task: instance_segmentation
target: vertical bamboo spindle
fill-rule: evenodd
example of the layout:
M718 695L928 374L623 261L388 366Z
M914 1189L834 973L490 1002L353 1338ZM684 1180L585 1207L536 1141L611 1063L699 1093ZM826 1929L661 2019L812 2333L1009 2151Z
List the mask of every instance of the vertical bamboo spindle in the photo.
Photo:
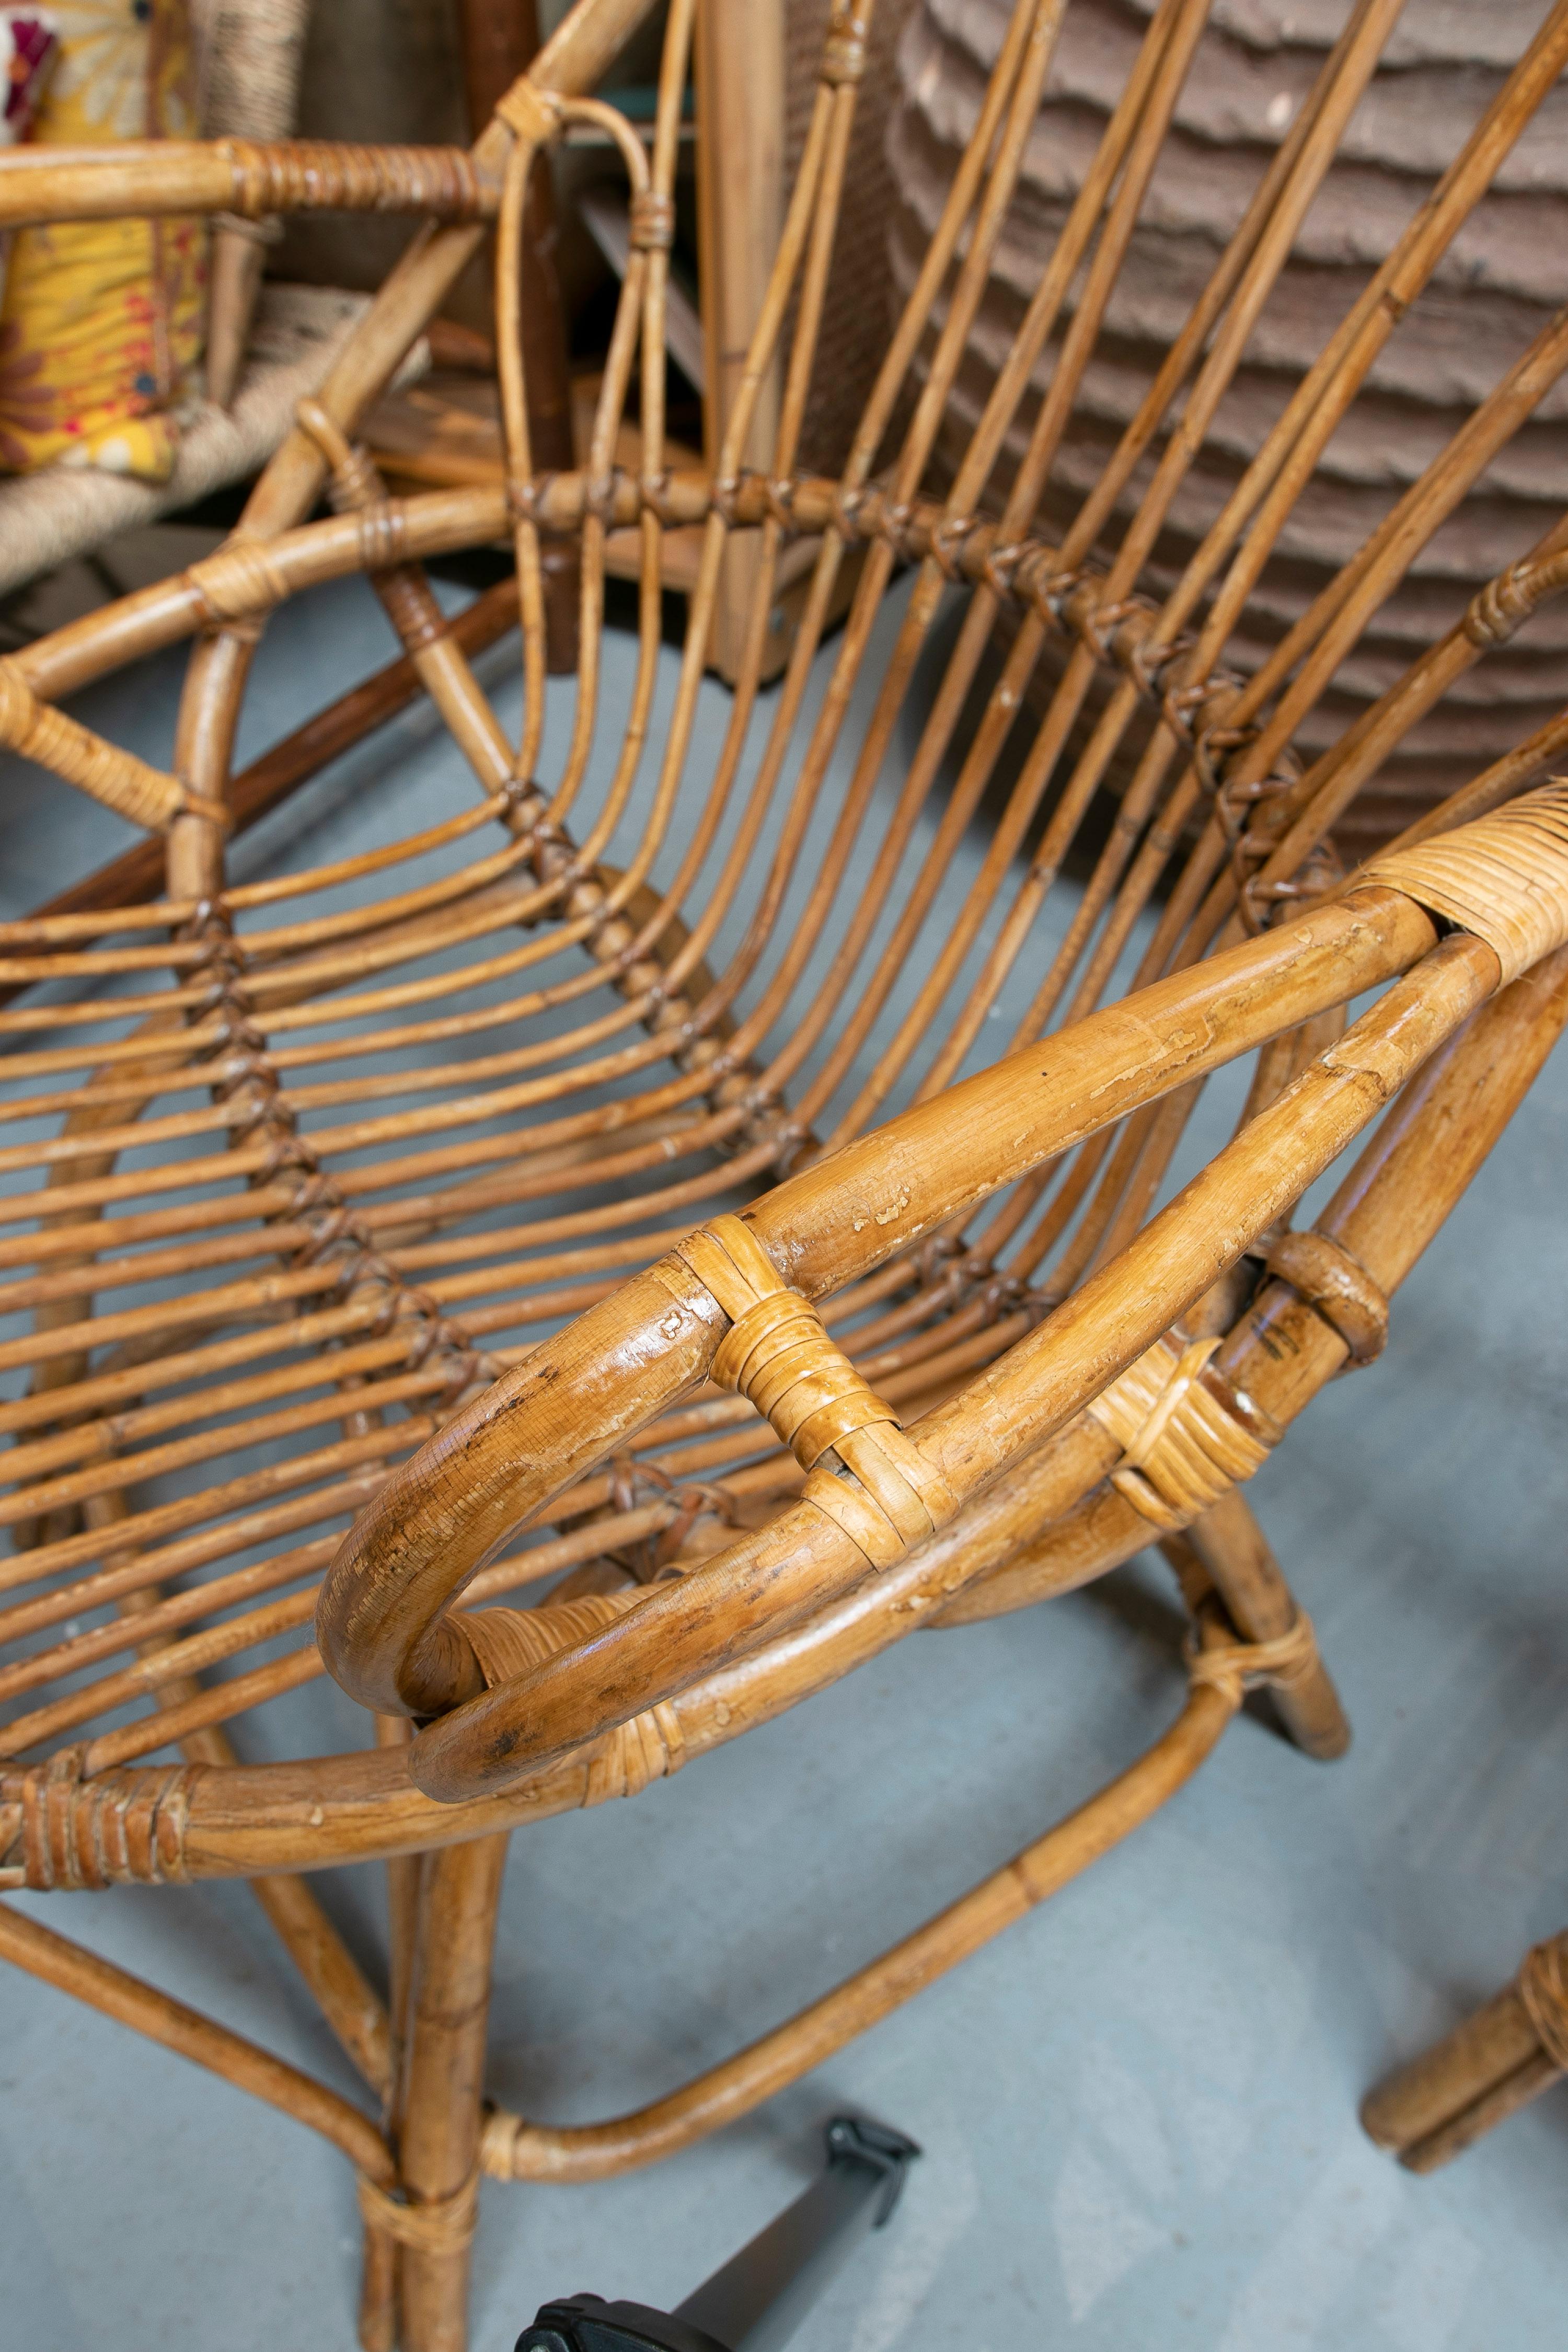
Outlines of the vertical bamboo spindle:
M521 312L531 443L534 464L540 471L567 471L574 465L568 331L556 262L557 226L554 185L548 156L536 159L528 189L523 227ZM477 138L489 121L499 100L527 69L541 47L536 0L458 0L465 89L472 135ZM574 674L578 667L580 565L576 541L548 541L541 553L545 581L548 667L552 674ZM489 304L493 274L493 234L486 241L487 258L480 273Z

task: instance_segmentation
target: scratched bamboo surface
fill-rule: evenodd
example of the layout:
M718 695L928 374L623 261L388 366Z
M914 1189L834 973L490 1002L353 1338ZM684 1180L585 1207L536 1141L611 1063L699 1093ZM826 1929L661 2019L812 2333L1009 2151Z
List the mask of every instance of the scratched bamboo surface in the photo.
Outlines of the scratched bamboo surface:
M581 2134L480 2149L479 2042L499 1865L488 1835L574 1805L636 1793L928 1622L956 1624L1102 1574L1155 1538L1197 1606L1212 1580L1193 1694L1128 1785L917 1940L735 2062L731 2088L692 2085L701 2127L753 2104L1138 1822L1192 1770L1238 1704L1246 1673L1279 1681L1279 1706L1301 1745L1324 1756L1344 1726L1289 1589L1237 1494L1319 1389L1378 1353L1391 1296L1478 1171L1568 1015L1568 790L1540 784L1564 729L1468 783L1433 824L1447 840L1347 878L1325 845L1334 820L1421 721L1568 583L1567 530L1524 544L1359 722L1310 757L1296 738L1344 651L1568 362L1568 331L1544 330L1244 684L1227 655L1331 434L1568 59L1560 4L1479 117L1434 201L1349 311L1174 588L1145 594L1148 563L1397 15L1393 0L1360 0L1110 462L1064 530L1041 527L1075 383L1089 364L1205 18L1205 0L1160 0L1074 208L961 467L934 488L946 397L1004 231L1061 26L1061 0L1023 0L1010 23L975 133L841 478L795 471L852 127L861 28L837 17L746 382L763 383L774 341L794 316L776 438L752 471L749 394L737 399L714 478L662 469L663 316L680 96L692 11L674 9L652 145L576 92L600 78L639 11L633 0L584 0L505 101L469 163L443 164L449 221L418 239L253 496L241 533L184 572L0 665L0 728L7 743L167 844L163 896L105 914L65 914L6 928L0 1018L15 1092L0 1148L10 1553L1 1570L0 1882L35 1887L245 1874L259 1882L342 2035L388 2086L391 2137L414 2221L363 2189L368 2231L363 2340L445 2352L461 2335L462 2282L480 2161L526 2175L592 2162ZM465 772L379 846L236 884L225 860L232 745L257 636L269 614L366 572ZM535 468L518 327L525 194L540 148L577 123L609 135L630 183L633 246L586 464L579 474ZM354 442L358 423L493 219L508 483L390 501ZM421 1895L397 1877L402 1988L384 2018L302 1907L301 1866L431 1850ZM510 534L522 630L509 726L478 682L419 560ZM116 749L58 703L134 657L194 642L170 766ZM334 1759L233 1759L226 1730L331 1670L381 1727L374 1746ZM743 533L755 575L752 642L710 770L691 757L717 586ZM620 707L602 663L606 537L635 530L641 547L637 654ZM583 581L579 673L547 680L542 545L575 541ZM815 549L807 615L782 688L758 690L773 580L792 540ZM672 683L661 655L660 537L701 530L702 557ZM1256 1053L1237 1133L1194 1171L1180 1158L1200 1089ZM1051 394L993 520L976 520L1034 365L1066 326ZM6 1928L12 1956L129 2020L153 2013L52 1943ZM160 157L157 202L233 201L233 153ZM1286 1230L1305 1188L1343 1159L1349 1172L1312 1233ZM1025 714L1024 689L1047 646L1067 652L1045 723ZM340 194L408 193L373 156L333 167ZM318 160L255 169L247 199L268 213ZM1107 830L1096 789L1126 738L1142 749ZM819 650L840 565L866 557L841 637ZM765 1357L780 1329L811 1363L801 1405ZM275 2097L243 2048L209 2043L209 2063ZM635 394L643 473L612 462ZM1106 715L1081 753L1076 721L1097 679ZM1117 541L1117 498L1143 467L1135 524ZM667 2117L634 2118L627 2144L669 2146ZM956 863L971 874L961 912L940 897ZM995 1034L995 1005L1026 982L1022 1012ZM999 677L988 662L999 614L1012 621Z

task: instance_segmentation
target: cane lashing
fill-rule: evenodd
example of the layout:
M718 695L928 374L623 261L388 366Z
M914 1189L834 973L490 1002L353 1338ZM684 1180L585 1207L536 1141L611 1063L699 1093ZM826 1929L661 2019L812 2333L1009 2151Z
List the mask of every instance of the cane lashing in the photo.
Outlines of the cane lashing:
M1141 1515L1158 1527L1173 1530L1186 1525L1237 1484L1252 1477L1269 1452L1199 1379L1220 1339L1210 1336L1179 1350L1169 1339L1162 1339L1090 1403L1087 1411L1122 1445L1122 1457L1110 1474L1112 1485Z
M0 659L0 743L41 765L133 823L149 829L165 828L188 803L177 780L111 744L37 697L20 668L11 660Z
M532 1610L497 1609L475 1612L461 1621L488 1686L494 1687L527 1674L557 1652L589 1639L645 1597L640 1587L620 1594L589 1595ZM673 1706L663 1701L617 1727L598 1742L589 1761L585 1805L637 1795L654 1780L672 1777L685 1761L685 1742L679 1717Z
M183 583L193 592L205 619L214 626L229 628L259 627L268 614L292 593L288 566L263 542L234 539L216 553L188 567L182 576Z
M1267 1271L1289 1283L1346 1341L1351 1365L1358 1367L1376 1360L1387 1343L1390 1311L1386 1296L1342 1245L1327 1234L1316 1232L1286 1232L1270 1243L1266 1258Z
M649 188L634 191L630 200L628 231L632 249L643 251L670 250L675 243L675 210L673 199L662 191Z
M825 40L818 78L831 89L859 82L866 70L866 31L864 22L845 9L836 13Z
M297 141L266 143L234 138L219 142L233 176L227 210L243 219L261 219L277 215L313 209L424 214L442 221L468 222L494 210L494 190L484 183L468 151L460 148L374 146L335 142Z
M748 1397L809 1474L803 1496L836 1523L878 1568L889 1566L945 1522L957 1507L944 1478L905 1432L893 1407L877 1395L830 1339L810 1302L784 1284L749 1227L738 1218L724 1215L679 1245L678 1254L732 1321L714 1359L713 1379ZM826 1464L831 1452L859 1482L853 1486Z
M497 117L525 144L535 145L552 140L563 125L557 102L524 76L498 100L495 110Z
M1536 1945L1526 1954L1516 1980L1519 1996L1543 2050L1557 2068L1568 2073L1568 1935L1560 1935Z
M405 2246L436 2255L465 2252L472 2238L477 2220L479 2171L479 2167L458 2190L446 2197L412 2203L387 2192L361 2172L355 2179L361 2214L368 2228Z
M420 570L405 562L404 509L391 499L366 449L351 444L333 417L315 399L304 398L296 404L296 420L321 451L329 468L328 497L335 513L360 515L365 566L406 652L417 652L447 635L447 623Z
M7 1842L0 1822L0 1852L9 1847L25 1869L26 1885L36 1889L98 1889L118 1884L182 1884L188 1878L184 1850L192 1789L206 1767L194 1765L108 1771L88 1780L79 1777L79 1751L65 1749L43 1765L18 1777L19 1832Z
M1202 1618L1191 1627L1186 1646L1186 1661L1190 1685L1217 1689L1234 1710L1239 1708L1247 1691L1261 1686L1288 1687L1303 1680L1319 1664L1319 1652L1311 1619L1300 1610L1289 1626L1279 1636L1250 1643L1205 1637Z
M1568 781L1558 779L1450 835L1440 836L1373 862L1365 869L1367 878L1396 887L1444 919L1485 941L1500 958L1504 985L1568 940Z

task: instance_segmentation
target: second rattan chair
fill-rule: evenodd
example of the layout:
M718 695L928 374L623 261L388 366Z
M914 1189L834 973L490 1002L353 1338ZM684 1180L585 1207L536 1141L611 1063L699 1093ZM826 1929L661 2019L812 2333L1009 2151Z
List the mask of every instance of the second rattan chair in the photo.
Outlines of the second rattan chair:
M1389 2074L1363 2101L1361 2118L1371 2137L1415 2173L1436 2170L1568 2075L1568 1930L1531 1947L1512 1980L1434 2046Z

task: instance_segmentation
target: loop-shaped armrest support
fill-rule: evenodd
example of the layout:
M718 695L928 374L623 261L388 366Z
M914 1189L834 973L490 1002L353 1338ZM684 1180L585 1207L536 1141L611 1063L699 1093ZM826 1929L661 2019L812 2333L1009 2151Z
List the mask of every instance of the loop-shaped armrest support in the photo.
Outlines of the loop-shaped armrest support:
M1407 968L1435 944L1432 920L1400 891L1369 887L1162 982L917 1107L754 1202L742 1226L784 1285L807 1301L834 1292L990 1193L1147 1103ZM376 1710L431 1717L479 1699L485 1682L470 1642L447 1612L473 1577L517 1533L710 1373L732 1319L706 1277L719 1273L704 1244L689 1244L592 1308L476 1400L394 1475L346 1538L322 1590L316 1628L327 1667L352 1695ZM868 1571L868 1549L805 1502L743 1546L748 1637L777 1624L792 1544L812 1521L842 1583ZM802 1391L801 1433L889 1450L890 1423L847 1402ZM685 1648L669 1623L681 1597L664 1587L634 1613L650 1643L667 1642L672 1689L686 1678ZM953 1481L951 1465L922 1443L925 1512ZM1091 1394L1159 1335L1166 1316L1108 1357ZM870 1489L859 1477L828 1472L842 1513L858 1512ZM970 1488L997 1465L995 1448L960 1441ZM616 1721L651 1702L639 1686L618 1691ZM504 1743L484 1769L504 1779L521 1769ZM608 1653L625 1635L618 1626L585 1647ZM437 1794L468 1794L443 1771Z
M329 1667L369 1705L437 1717L413 1743L409 1768L427 1795L456 1801L534 1770L680 1692L705 1672L775 1637L931 1532L995 1476L1106 1391L1281 1216L1429 1055L1501 982L1568 941L1568 783L1551 783L1428 847L1391 856L1346 898L1141 992L913 1109L681 1247L531 1356L395 1475L345 1542L322 1591L317 1630ZM1110 1122L1401 971L1407 975L1313 1063L1114 1257L963 1394L934 1409L910 1433L842 1360L807 1305ZM442 1612L510 1534L712 1370L764 1410L812 1474L801 1502L589 1639L500 1688L489 1691L473 1646ZM1192 1428L1195 1451L1167 1482L1179 1502L1255 1468L1258 1449L1228 1430ZM1156 1396L1147 1454L1203 1368L1182 1362ZM1455 929L1439 945L1432 914Z

